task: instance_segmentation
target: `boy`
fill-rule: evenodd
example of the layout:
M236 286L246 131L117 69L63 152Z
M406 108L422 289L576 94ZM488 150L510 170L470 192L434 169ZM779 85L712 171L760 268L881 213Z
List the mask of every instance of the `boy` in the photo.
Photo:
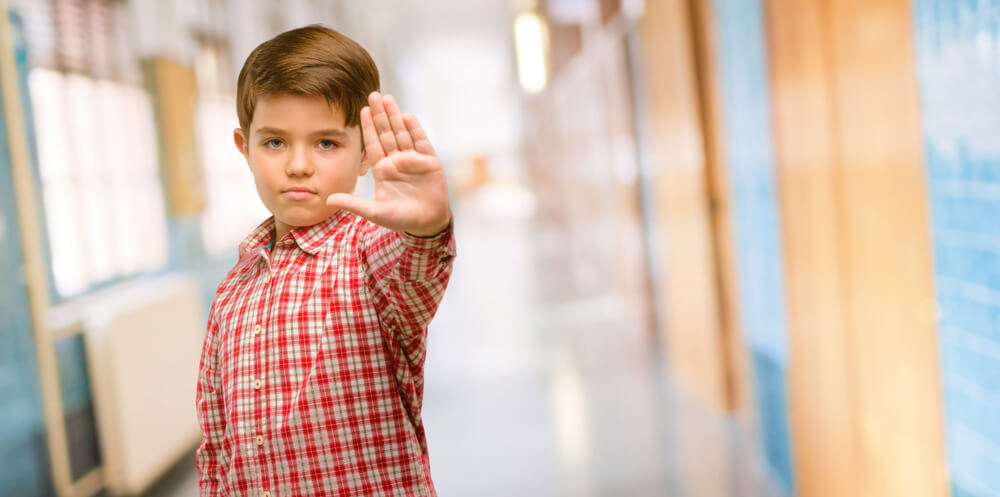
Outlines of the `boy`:
M427 327L447 286L455 253L446 183L442 167L416 118L401 112L391 95L379 95L378 70L368 53L354 41L326 27L310 26L283 33L257 47L248 57L238 78L237 106L240 127L234 130L234 142L246 159L260 197L273 216L257 227L240 245L238 262L218 287L202 353L196 403L204 439L195 453L201 495L271 497L316 496L434 496L421 413ZM353 197L356 179L371 169L375 183L375 200Z

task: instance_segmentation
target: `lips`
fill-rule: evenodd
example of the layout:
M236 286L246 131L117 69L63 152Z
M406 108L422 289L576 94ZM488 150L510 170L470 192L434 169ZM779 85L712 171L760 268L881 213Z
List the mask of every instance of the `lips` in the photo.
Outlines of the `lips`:
M292 188L285 189L282 194L286 199L293 200L306 200L313 197L317 194L310 189L303 187L290 187Z

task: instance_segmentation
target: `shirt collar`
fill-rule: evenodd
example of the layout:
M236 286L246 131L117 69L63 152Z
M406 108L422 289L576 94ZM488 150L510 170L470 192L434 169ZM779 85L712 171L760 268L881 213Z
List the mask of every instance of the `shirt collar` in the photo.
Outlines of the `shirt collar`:
M286 237L290 237L301 249L312 255L316 255L333 234L340 221L346 217L348 211L340 210L333 215L321 222L311 226L293 228ZM255 248L273 243L272 236L275 224L273 215L256 227L239 245L239 252L241 256L254 250Z
M267 244L271 242L272 234L274 227L274 219L273 216L260 223L239 245L239 255L242 257L256 248Z
M337 212L325 220L312 226L294 228L290 233L292 237L302 250L312 255L316 255L335 232L341 220L346 219L347 211L339 210Z

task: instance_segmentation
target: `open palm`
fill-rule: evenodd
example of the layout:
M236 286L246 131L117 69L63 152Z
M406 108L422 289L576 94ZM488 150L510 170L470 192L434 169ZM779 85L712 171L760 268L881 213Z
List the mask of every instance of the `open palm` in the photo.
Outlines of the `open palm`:
M450 215L447 184L442 166L422 127L411 113L402 114L393 96L373 92L369 97L369 106L362 109L360 119L366 152L363 164L372 170L375 195L374 200L343 193L332 194L327 200L328 205L349 211L390 229L419 236L429 236L439 233L450 224Z

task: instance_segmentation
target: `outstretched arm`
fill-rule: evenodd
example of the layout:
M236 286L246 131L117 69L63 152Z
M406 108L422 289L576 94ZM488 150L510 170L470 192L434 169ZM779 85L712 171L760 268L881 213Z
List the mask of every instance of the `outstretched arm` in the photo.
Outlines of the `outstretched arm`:
M413 390L402 388L409 395L418 395L422 387L422 376L427 328L441 301L451 273L455 249L448 198L448 191L442 167L423 129L412 114L402 114L392 96L373 93L369 98L369 106L361 111L362 133L366 148L366 158L375 180L375 200L369 200L346 194L335 194L328 199L329 204L355 213L371 221L360 233L360 251L367 282L372 291L381 322L386 324L396 340L388 341L393 357L409 362Z

